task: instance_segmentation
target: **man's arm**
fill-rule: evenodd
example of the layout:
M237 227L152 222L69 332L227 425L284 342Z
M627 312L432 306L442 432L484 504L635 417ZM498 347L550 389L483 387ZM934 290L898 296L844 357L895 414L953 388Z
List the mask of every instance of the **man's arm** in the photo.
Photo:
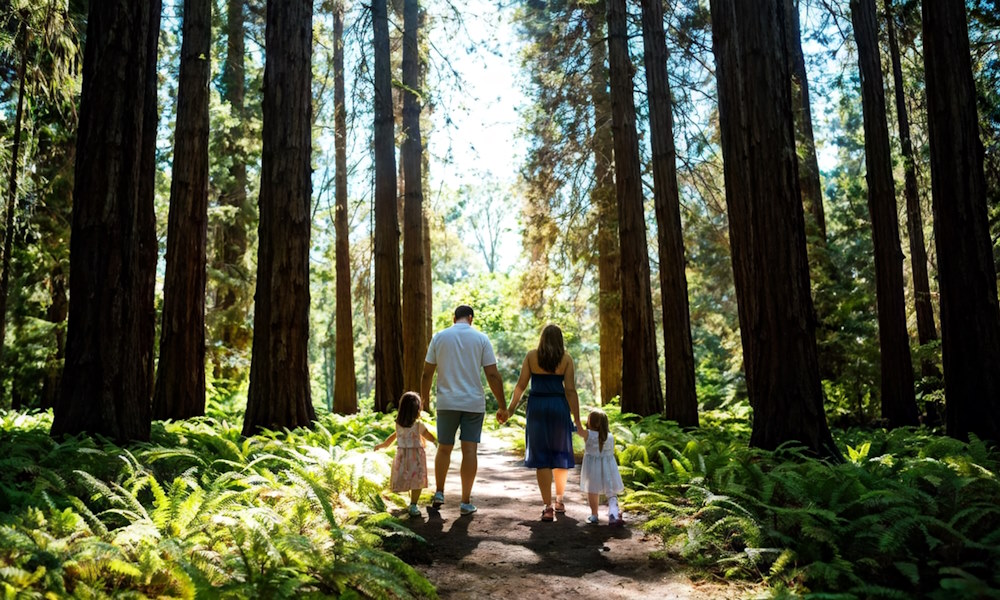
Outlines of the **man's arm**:
M420 390L422 402L426 408L430 406L430 391L434 374L436 368L436 364L425 362L424 368L422 373Z
M500 411L507 413L507 405L504 391L502 378L495 364L482 367L491 391L498 402Z

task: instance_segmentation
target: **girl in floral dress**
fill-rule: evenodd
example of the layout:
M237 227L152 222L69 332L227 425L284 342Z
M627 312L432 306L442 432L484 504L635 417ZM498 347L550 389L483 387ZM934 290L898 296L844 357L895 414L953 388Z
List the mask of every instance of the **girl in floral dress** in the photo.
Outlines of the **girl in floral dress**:
M395 430L386 440L375 447L376 450L384 449L396 440L397 450L392 466L390 482L391 491L399 493L409 491L411 500L408 511L411 518L421 515L417 503L421 492L428 484L427 464L424 439L436 444L436 437L420 422L421 406L421 397L415 392L410 391L403 394L399 402Z
M600 494L608 498L608 513L609 525L620 526L624 523L618 506L617 495L625 490L614 454L614 439L609 430L609 421L607 416L602 410L593 410L588 416L586 429L579 433L586 441L584 458L581 469L581 490L587 494L592 515L586 521L591 524L598 524L598 508Z

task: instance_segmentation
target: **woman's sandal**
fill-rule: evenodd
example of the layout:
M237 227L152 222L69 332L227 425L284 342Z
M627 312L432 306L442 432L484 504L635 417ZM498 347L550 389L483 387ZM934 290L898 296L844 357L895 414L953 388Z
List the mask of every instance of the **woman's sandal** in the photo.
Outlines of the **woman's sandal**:
M557 501L553 504L554 510L555 513L559 513L561 514L566 512L565 506L563 502Z
M541 521L550 522L554 520L554 512L552 507L545 507L542 512Z

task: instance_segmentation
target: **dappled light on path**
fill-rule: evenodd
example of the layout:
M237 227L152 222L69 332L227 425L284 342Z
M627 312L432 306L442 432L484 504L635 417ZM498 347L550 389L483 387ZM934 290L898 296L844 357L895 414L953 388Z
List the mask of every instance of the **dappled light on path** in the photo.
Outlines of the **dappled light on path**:
M633 515L626 514L626 527L608 527L605 504L600 510L601 525L588 525L585 520L590 514L585 495L579 491L579 467L570 475L565 498L566 514L557 514L554 522L540 522L542 506L533 470L524 468L521 459L508 452L503 441L484 433L479 455L479 473L471 497L479 512L465 516L459 515L460 485L458 466L462 457L459 449L454 452L445 491L446 503L438 511L421 504L421 517L407 520L402 510L396 511L413 531L428 540L426 546L403 553L403 558L415 566L438 587L441 598L622 598L691 598L700 600L743 597L745 590L732 586L692 581L689 570L671 561L650 556L661 548L657 536L645 534ZM428 463L433 468L433 447L428 450Z

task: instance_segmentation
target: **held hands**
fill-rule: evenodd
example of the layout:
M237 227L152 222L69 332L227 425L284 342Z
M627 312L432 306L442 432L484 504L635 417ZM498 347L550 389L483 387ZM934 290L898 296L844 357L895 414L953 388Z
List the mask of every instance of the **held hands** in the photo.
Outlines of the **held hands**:
M497 411L496 415L496 419L499 424L504 425L508 419L510 415L506 409L501 408Z

